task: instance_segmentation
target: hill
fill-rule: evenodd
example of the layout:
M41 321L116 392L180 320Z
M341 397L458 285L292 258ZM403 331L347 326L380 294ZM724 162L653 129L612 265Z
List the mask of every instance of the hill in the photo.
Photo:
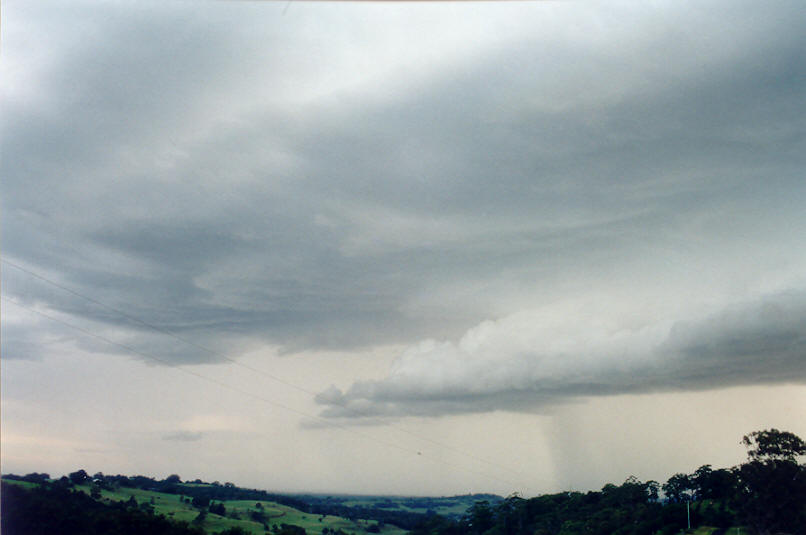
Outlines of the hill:
M275 501L246 499L210 499L204 496L216 496L216 484L177 484L171 487L172 492L109 484L99 477L76 483L66 478L54 481L41 478L40 473L27 476L8 475L3 477L2 526L4 534L73 533L88 535L95 533L155 533L178 534L249 533L262 535L267 532L292 534L303 533L361 534L378 533L389 535L403 535L404 529L384 522L355 516L350 518L304 511ZM253 491L232 486L224 488L224 494L248 494ZM145 531L127 531L126 525L142 526Z

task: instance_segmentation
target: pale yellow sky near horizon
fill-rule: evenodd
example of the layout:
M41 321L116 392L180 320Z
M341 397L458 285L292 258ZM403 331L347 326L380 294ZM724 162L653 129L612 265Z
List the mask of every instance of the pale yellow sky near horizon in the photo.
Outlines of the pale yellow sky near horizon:
M46 472L57 475L83 468L90 472L136 474L163 477L175 472L188 479L218 480L261 489L302 492L446 495L480 492L533 495L564 490L595 490L608 482L619 483L631 475L662 482L676 472L690 473L703 464L729 468L745 459L740 436L761 428L780 427L806 437L806 386L736 387L710 391L587 398L535 414L504 412L431 418L407 418L388 426L333 427L294 413L175 370L115 356L75 354L54 362L2 361L4 383L2 469L4 473ZM345 368L345 356L323 353L276 357L260 351L239 359L243 364L275 374L315 391L327 382L346 383L355 375ZM308 395L231 365L188 366L193 371L314 416L318 408ZM362 369L367 378L385 373L381 351L351 357L351 370ZM51 399L29 399L6 379L14 376L20 384L35 379ZM176 432L185 433L190 440L169 439ZM80 372L90 367L96 371L91 377Z

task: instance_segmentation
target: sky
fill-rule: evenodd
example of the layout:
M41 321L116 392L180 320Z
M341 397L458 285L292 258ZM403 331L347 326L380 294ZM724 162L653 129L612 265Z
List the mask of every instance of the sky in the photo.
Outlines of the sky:
M800 2L290 2L9 2L2 3L0 218L2 226L2 472L62 474L77 470L218 481L278 491L436 495L490 492L530 496L563 490L588 490L632 476L660 481L706 464L727 468L743 461L742 435L774 426L806 437L806 26Z

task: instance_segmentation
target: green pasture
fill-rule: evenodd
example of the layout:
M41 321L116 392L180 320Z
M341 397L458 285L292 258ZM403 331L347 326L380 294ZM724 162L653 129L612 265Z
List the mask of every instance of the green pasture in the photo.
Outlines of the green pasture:
M375 521L361 520L352 521L341 517L327 515L327 516L306 513L290 507L272 502L261 501L262 509L267 518L266 522L270 527L274 525L289 524L302 527L310 534L319 534L325 527L336 530L341 529L348 533L362 534L366 532L366 528L376 523ZM250 514L261 510L255 506L257 502L244 500L232 500L223 502L228 514L234 513L245 518L249 518ZM406 531L393 526L386 526L381 532L388 535L396 535L406 533Z
M360 519L353 521L337 516L324 516L306 513L287 506L268 501L240 500L223 500L226 516L208 513L202 525L206 532L214 534L233 527L240 527L248 532L263 535L266 531L262 523L251 520L252 512L262 512L266 519L266 524L270 528L274 525L288 524L302 527L310 534L320 535L323 528L340 529L357 535L367 533L366 529L377 522ZM190 504L182 502L179 495L169 494L139 489L122 487L114 490L101 490L101 501L105 503L120 501L128 501L132 495L139 504L149 503L153 506L156 513L178 521L192 522L199 515L199 511ZM404 535L406 531L395 526L385 526L380 532L387 535ZM90 495L91 485L76 485L77 489ZM257 507L257 503L262 504L262 509Z

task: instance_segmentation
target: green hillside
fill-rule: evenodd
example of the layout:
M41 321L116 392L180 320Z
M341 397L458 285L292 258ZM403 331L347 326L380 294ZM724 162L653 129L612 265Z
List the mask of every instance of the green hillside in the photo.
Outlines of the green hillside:
M331 515L319 515L304 512L289 506L269 501L237 500L214 500L213 505L222 505L225 511L224 515L211 512L201 513L199 508L193 506L189 497L182 494L175 494L129 487L121 487L112 489L98 489L101 495L95 499L102 504L113 505L123 502L135 505L139 509L163 516L167 519L186 523L200 528L206 533L215 534L235 528L239 528L248 533L261 535L279 530L283 525L297 526L305 529L308 534L320 534L326 529L336 533L342 532L349 534L379 533L389 535L402 535L407 531L392 525L381 525L376 521L364 519L348 519ZM74 490L79 491L90 497L97 485L90 483L85 483L72 486ZM4 478L4 482L28 489L38 487L37 483Z

